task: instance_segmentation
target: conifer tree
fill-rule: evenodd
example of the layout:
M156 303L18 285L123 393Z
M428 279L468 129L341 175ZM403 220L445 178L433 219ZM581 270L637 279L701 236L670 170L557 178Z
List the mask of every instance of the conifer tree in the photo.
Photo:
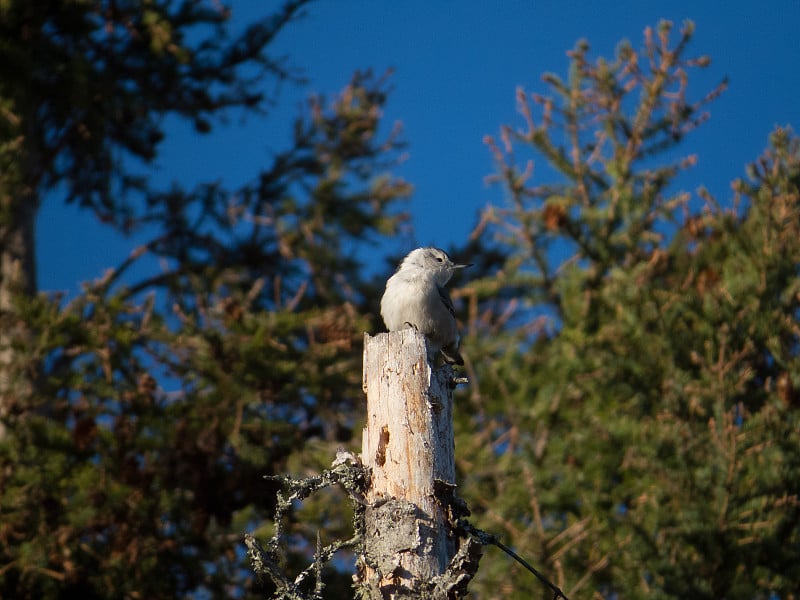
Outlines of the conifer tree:
M163 137L163 117L174 114L192 122L200 133L211 129L210 118L228 108L252 109L266 104L262 79L277 82L290 76L285 66L267 53L266 46L299 11L306 0L287 1L274 15L249 27L238 37L230 40L229 10L212 4L188 2L140 3L50 1L33 3L22 0L11 0L0 7L0 197L0 317L4 321L0 338L0 416L6 414L11 397L30 389L32 379L13 379L8 365L13 359L15 343L27 335L15 313L13 295L31 296L36 289L35 218L45 193L57 187L65 191L65 200L92 210L101 219L127 232L152 216L151 190L135 166L152 163ZM145 209L136 213L144 201Z
M374 329L376 289L360 269L359 252L397 231L404 218L396 203L410 187L389 174L400 140L380 125L387 82L358 73L335 100L314 98L296 123L294 140L238 190L203 181L190 188L157 189L129 167L134 159L145 167L158 155L163 115L178 114L206 133L219 111L266 107L261 83L291 77L285 64L268 55L269 44L306 2L288 2L274 15L231 39L227 13L214 3L10 2L0 5L0 518L0 597L91 598L258 595L242 552L241 533L266 531L275 491L265 473L319 471L354 433L361 408L361 334ZM791 130L778 128L729 201L679 190L696 158L682 154L721 86L700 97L688 84L695 69L708 66L708 59L686 57L694 28L688 23L675 41L669 22L647 31L641 52L623 42L612 60L591 60L587 43L577 45L567 80L547 74L548 95L517 93L523 124L488 140L507 201L484 212L468 254L485 274L460 292L470 312L465 345L471 386L456 403L459 493L467 498L477 524L495 533L545 572L571 598L789 598L800 580L798 303L800 142ZM145 226L152 239L70 299L36 292L33 218L43 197L55 187L122 233ZM312 551L317 521L329 537L347 528L338 503L319 495L286 528L312 542L287 541L290 570ZM496 556L485 560L470 589L483 597L527 598L547 591ZM327 573L327 598L352 595L349 573ZM160 257L163 271L133 280L132 268L144 256Z
M304 2L290 2L274 15L231 38L227 12L211 2L133 3L52 1L44 7L21 1L0 6L0 77L3 250L11 250L10 239L26 241L4 272L2 422L7 431L0 443L0 596L20 598L172 598L195 594L221 597L258 594L244 557L242 534L263 527L275 500L275 485L262 477L271 473L317 467L315 447L328 465L335 446L350 441L361 400L361 332L373 328L359 251L395 231L405 217L395 202L409 193L408 184L386 173L397 158L398 131L386 131L380 122L387 82L368 73L356 74L336 98L313 97L295 123L293 144L265 157L266 166L238 190L200 181L193 187L162 190L137 175L157 156L163 115L180 114L206 133L219 110L268 108L262 85L291 75L284 64L268 56L269 42L297 15ZM142 227L152 238L70 299L35 291L29 214L57 183L68 198L123 232ZM134 279L132 267L145 256L158 258L163 270Z
M671 24L663 21L656 29L646 29L643 50L621 43L613 60L592 59L585 41L572 50L568 79L546 74L547 94L517 93L522 128L503 127L499 138L487 138L507 200L487 210L475 234L474 249L488 274L461 293L471 301L468 355L475 356L472 392L463 400L457 448L461 485L480 526L494 531L551 576L570 598L789 598L798 593L800 534L800 408L796 391L800 379L798 305L800 142L790 129L776 129L766 152L735 185L735 197L720 202L701 188L697 195L680 190L676 181L697 159L687 151L690 132L707 117L704 107L725 85L699 96L690 84L694 70L708 66L709 59L687 57L693 26L687 22L675 42ZM542 592L515 567L485 559L471 589L489 597L526 598Z

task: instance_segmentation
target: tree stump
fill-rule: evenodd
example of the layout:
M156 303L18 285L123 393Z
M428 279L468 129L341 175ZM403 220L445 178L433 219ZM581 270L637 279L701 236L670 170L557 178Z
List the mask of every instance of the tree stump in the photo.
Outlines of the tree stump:
M458 597L443 590L454 587L449 580L457 570L463 580L463 569L453 561L459 551L458 539L452 530L453 507L451 503L455 481L454 442L452 421L453 401L453 370L449 365L433 368L429 362L425 336L413 329L371 336L365 334L363 386L367 396L367 418L363 434L362 461L370 471L370 486L366 493L364 555L360 556L356 581L369 599L404 598Z

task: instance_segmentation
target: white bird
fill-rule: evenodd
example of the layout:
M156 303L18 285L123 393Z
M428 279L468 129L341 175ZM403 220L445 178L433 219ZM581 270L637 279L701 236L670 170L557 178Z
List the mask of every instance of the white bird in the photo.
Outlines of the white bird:
M437 248L425 247L415 249L404 258L394 275L389 278L381 302L381 314L388 331L396 331L413 326L427 337L431 353L441 352L446 363L463 365L463 359L458 351L459 339L453 304L444 287L455 271L472 265L454 263L446 252Z

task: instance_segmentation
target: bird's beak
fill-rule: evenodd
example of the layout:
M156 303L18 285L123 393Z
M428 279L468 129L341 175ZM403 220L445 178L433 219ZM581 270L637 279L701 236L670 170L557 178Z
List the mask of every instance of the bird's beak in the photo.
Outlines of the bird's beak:
M472 264L474 263L470 263L468 264L456 264L452 267L457 269L460 268L466 268L474 265Z

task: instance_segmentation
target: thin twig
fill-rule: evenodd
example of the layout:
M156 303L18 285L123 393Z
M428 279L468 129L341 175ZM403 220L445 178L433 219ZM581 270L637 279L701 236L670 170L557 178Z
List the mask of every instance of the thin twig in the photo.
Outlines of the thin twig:
M458 526L484 545L494 545L501 549L534 575L545 585L551 589L554 593L554 600L561 598L565 600L569 600L559 587L554 584L550 581L541 573L524 559L518 555L510 548L501 542L494 535L478 529L464 519L458 520Z

